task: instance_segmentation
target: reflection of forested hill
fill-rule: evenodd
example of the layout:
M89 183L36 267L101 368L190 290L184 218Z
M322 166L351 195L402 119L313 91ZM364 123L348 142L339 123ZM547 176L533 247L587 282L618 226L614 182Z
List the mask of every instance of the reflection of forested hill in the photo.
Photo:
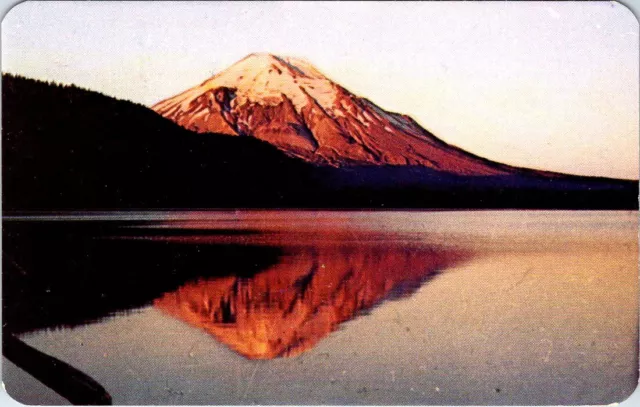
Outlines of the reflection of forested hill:
M291 255L282 257L278 263L249 278L233 276L189 282L174 292L166 294L154 302L155 306L175 317L205 330L242 355L251 359L270 359L283 356L292 356L308 350L342 323L370 309L386 298L407 295L416 290L424 280L459 260L460 255L422 248L409 250L405 247L359 245L350 247L316 247L299 249Z
M413 165L354 166L346 168L320 167L288 156L267 143L254 138L195 133L182 128L145 107L71 86L61 86L3 74L2 146L3 206L5 210L172 208L277 208L286 207L315 208L621 208L637 208L638 182L561 175L549 178L526 175L464 176Z
M121 311L125 311L147 305L164 293L176 289L191 279L231 275L249 276L277 262L281 253L278 248L231 245L201 245L108 238L112 234L119 234L123 224L129 226L134 222L5 222L3 223L2 260L2 319L4 332L19 333L40 329L83 324L95 321Z

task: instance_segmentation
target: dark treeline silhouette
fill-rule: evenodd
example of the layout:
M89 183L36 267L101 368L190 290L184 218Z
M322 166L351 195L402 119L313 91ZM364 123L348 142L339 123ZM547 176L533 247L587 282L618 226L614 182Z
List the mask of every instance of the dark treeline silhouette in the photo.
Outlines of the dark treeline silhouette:
M4 74L3 79L3 202L5 210L34 209L137 208L160 208L222 206L276 206L284 202L295 205L310 187L311 167L286 156L273 147L256 139L224 136L201 135L188 131L161 117L146 107L70 86L53 85Z
M563 176L548 178L525 175L502 177L463 177L419 167L398 166L333 168L316 166L288 156L267 143L254 138L195 133L184 129L143 106L72 86L64 86L3 74L2 87L3 107L3 206L8 211L34 210L244 208L549 208L595 209L638 208L638 182L589 177Z

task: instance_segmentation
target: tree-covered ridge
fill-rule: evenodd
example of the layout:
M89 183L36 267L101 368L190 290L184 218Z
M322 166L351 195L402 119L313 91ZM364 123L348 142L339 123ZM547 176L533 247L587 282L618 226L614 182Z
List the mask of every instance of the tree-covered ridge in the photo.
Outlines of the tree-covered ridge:
M293 202L293 195L311 183L307 178L313 168L283 154L266 143L254 139L208 134L197 134L184 129L141 105L116 99L71 85L54 84L5 74L2 81L3 113L3 201L5 209L159 208L217 206L237 206L252 200L258 206L274 206L283 201Z

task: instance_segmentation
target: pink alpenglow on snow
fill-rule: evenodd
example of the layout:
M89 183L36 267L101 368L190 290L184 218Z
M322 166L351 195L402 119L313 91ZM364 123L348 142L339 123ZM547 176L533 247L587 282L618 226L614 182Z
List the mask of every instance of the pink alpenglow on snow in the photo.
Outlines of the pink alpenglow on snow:
M316 68L302 59L264 54L251 54L243 59L199 85L153 106L156 112L186 128L201 133L218 133L230 135L250 136L266 141L288 154L312 163L339 167L357 165L414 165L464 175L504 175L516 173L519 169L483 159L440 140L408 116L383 110L367 99L359 97L327 78Z

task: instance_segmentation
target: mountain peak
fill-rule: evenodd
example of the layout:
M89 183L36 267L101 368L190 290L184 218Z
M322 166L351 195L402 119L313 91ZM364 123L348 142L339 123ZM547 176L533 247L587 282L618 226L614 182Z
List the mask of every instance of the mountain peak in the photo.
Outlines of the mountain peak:
M191 130L197 131L256 137L270 143L290 155L317 164L336 166L365 165L414 165L464 175L494 175L512 173L512 168L482 159L441 141L407 116L386 111L367 100L352 94L326 77L310 63L300 58L263 53L253 53L197 86L152 107L156 112Z
M266 53L252 53L224 70L216 74L198 86L188 90L170 100L175 104L178 100L182 109L188 109L188 102L208 92L214 92L218 89L233 89L233 103L248 102L257 102L269 104L282 99L282 94L299 109L308 103L310 97L317 100L319 98L321 103L334 103L337 86L316 69L313 65L303 59ZM164 100L153 107L157 111L166 111L169 100Z
M289 75L296 77L302 77L320 79L326 79L324 75L315 67L309 62L301 58L289 56L284 56L267 53L251 53L230 67L229 69L241 67L244 69L249 69L253 71L267 70L276 68L287 73Z

